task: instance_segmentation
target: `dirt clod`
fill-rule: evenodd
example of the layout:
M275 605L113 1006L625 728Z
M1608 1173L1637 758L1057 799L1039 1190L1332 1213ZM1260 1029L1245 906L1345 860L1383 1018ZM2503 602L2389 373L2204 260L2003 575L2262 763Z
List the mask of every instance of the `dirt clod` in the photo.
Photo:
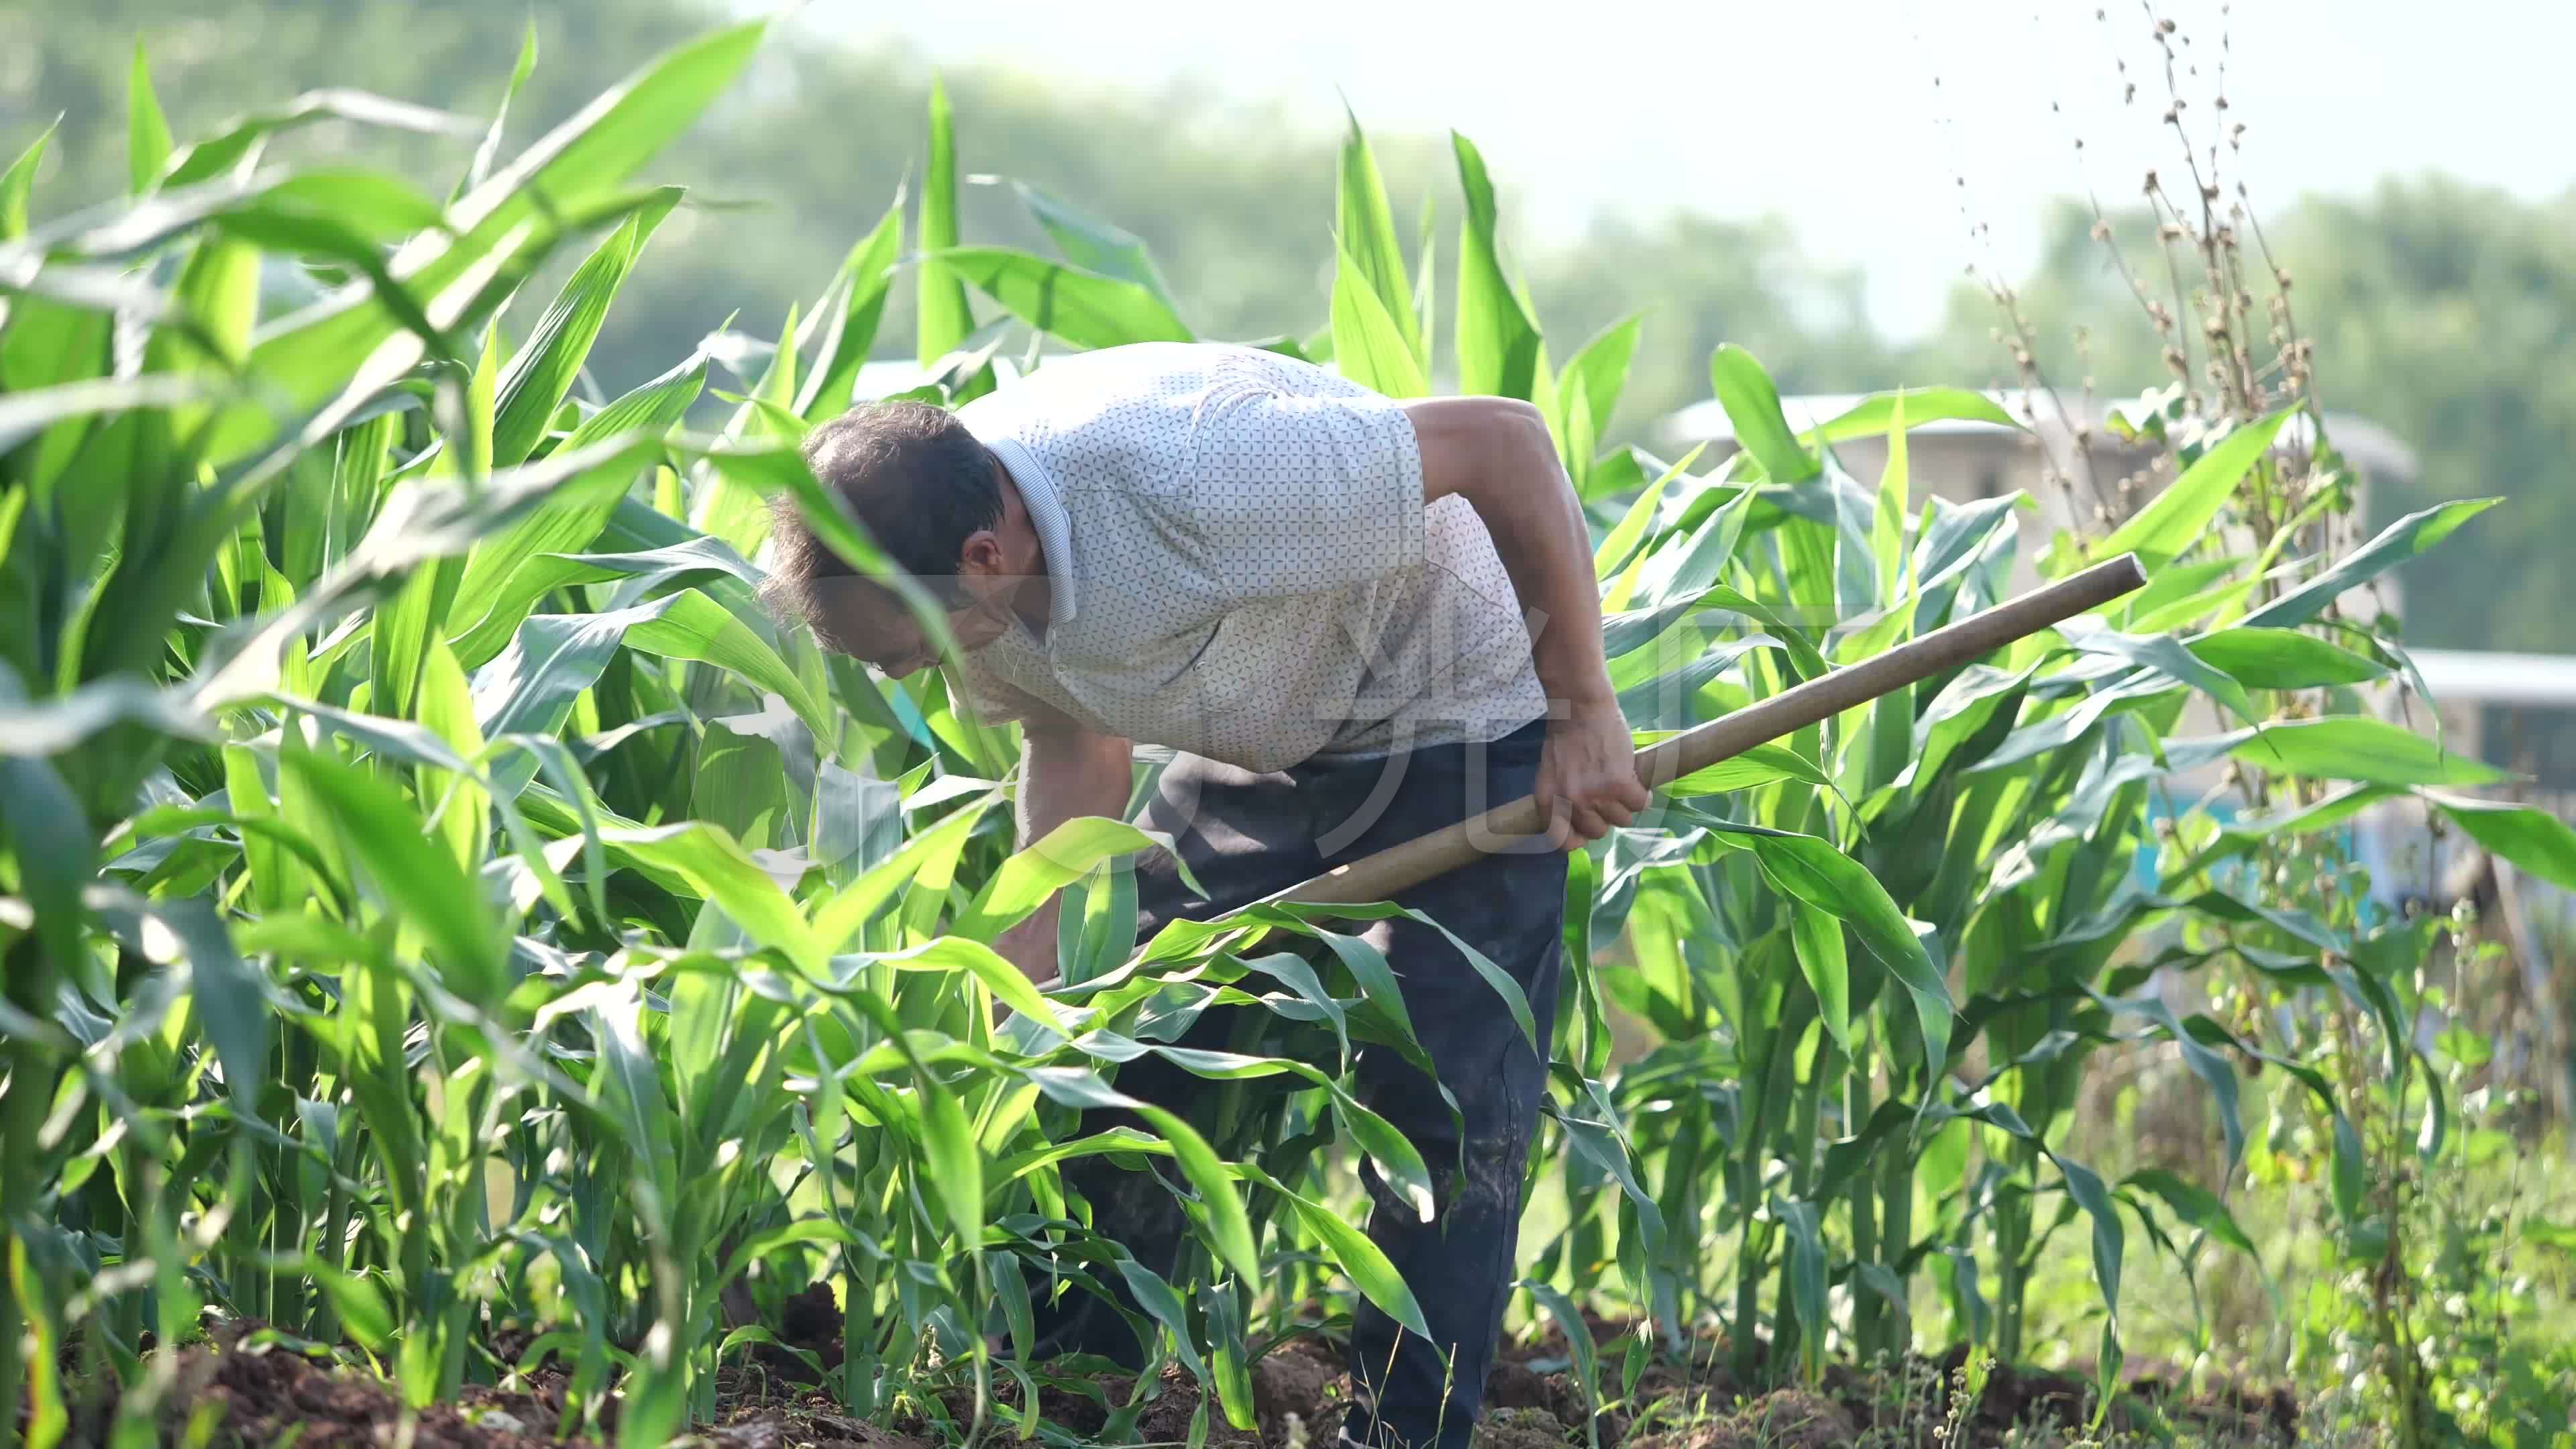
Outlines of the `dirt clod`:
M780 1316L779 1336L790 1345L816 1350L832 1348L836 1359L843 1322L843 1315L828 1283L816 1282L786 1300Z
M1568 1443L1565 1425L1550 1411L1537 1408L1504 1408L1489 1412L1476 1428L1471 1442L1475 1449L1561 1449Z
M1775 1391L1742 1416L1743 1425L1762 1443L1784 1449L1842 1449L1857 1442L1857 1431L1851 1416L1839 1405L1819 1395L1793 1388Z
M1300 1345L1282 1348L1263 1357L1252 1368L1252 1387L1257 1416L1267 1422L1293 1414L1308 1426L1319 1422L1327 1407L1347 1397L1347 1381L1341 1366Z
M1760 1449L1760 1439L1735 1420L1730 1418L1704 1421L1685 1428L1651 1434L1628 1440L1624 1449Z
M1540 1374L1521 1362L1497 1362L1487 1378L1486 1404L1493 1409L1534 1409L1547 1411L1564 1427L1579 1427L1584 1420L1584 1404L1580 1389L1567 1374Z

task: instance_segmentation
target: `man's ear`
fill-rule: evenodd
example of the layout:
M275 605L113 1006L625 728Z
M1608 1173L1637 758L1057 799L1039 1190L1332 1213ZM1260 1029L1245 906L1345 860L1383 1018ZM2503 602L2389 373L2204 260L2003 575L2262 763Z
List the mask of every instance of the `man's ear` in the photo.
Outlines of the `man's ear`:
M962 574L999 574L1005 572L1005 552L998 534L991 529L973 532L961 544L958 571Z

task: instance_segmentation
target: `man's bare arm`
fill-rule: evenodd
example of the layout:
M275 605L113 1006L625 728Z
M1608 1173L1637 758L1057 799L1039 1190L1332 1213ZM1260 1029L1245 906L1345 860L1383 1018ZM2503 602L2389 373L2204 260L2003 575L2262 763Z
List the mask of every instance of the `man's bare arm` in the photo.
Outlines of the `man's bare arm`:
M1018 843L1023 850L1068 820L1090 816L1122 818L1133 788L1132 752L1129 740L1094 733L1053 708L1038 705L1022 720L1024 749L1021 786L1017 799ZM1036 912L995 941L995 949L1037 983L1050 983L1058 974L1057 928L1059 897L1052 897Z
M1608 678L1589 532L1541 413L1518 400L1470 397L1417 400L1403 404L1421 449L1426 505L1450 494L1465 497L1478 512L1531 622L1534 668L1551 704L1549 735L1536 791L1551 820L1551 835L1567 849L1629 822L1649 801L1634 768L1633 741Z

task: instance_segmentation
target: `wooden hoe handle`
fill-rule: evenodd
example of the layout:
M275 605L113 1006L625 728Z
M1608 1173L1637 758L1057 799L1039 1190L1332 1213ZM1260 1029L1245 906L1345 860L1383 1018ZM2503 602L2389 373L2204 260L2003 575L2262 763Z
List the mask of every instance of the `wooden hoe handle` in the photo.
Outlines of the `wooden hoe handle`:
M2134 555L2122 555L1845 668L1836 669L1777 695L1636 752L1640 780L1650 790L1972 660L2134 591L2147 581ZM1534 796L1525 796L1477 816L1342 865L1265 898L1262 904L1355 904L1379 901L1487 855L1493 843L1542 834L1545 824Z

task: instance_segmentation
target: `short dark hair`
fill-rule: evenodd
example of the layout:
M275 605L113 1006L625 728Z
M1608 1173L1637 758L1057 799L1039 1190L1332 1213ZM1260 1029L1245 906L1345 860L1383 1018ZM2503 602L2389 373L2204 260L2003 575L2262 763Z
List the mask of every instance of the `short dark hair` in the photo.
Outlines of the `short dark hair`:
M890 559L947 604L961 601L955 579L965 540L975 532L997 526L1003 510L997 463L988 449L947 409L916 401L892 400L862 404L811 431L802 448L804 458L818 481L842 500ZM781 494L773 508L773 562L764 592L773 607L819 627L815 583L858 574L815 535L791 498Z

